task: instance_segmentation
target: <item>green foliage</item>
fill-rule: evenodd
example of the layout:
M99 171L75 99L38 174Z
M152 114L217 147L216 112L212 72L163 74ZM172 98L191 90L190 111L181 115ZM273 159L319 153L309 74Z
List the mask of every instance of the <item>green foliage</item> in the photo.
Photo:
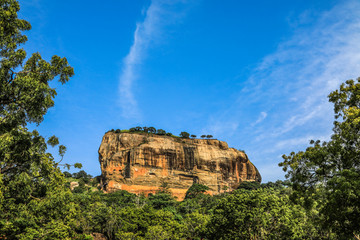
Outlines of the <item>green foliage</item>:
M206 138L210 139L214 137L211 135L206 135Z
M205 185L199 184L194 183L187 191L185 197L185 199L188 199L195 198L201 194L204 194L210 188Z
M254 190L255 190L260 188L260 184L259 182L249 181L243 181L245 182L241 182L238 188L239 189Z
M75 168L81 169L82 168L82 164L80 163L76 163L73 165L74 167Z
M47 142L50 146L54 147L59 144L59 139L55 136L53 136L49 138Z
M286 177L290 180L293 190L292 199L310 209L318 205L320 213L320 218L319 222L324 228L336 232L340 239L348 239L360 233L360 170L360 140L359 136L360 128L360 77L357 81L349 80L342 84L339 89L333 92L329 96L330 102L334 103L334 109L336 121L334 123L333 134L329 142L311 141L311 146L304 151L283 156L284 160L280 165L286 173Z
M315 231L308 222L306 216L306 212L298 206L289 204L288 197L277 193L272 190L266 190L260 189L251 191L240 189L226 197L221 199L214 209L207 227L208 231L207 236L210 239L314 239L318 236Z
M281 190L285 188L286 186L290 185L289 181L285 181L277 180L274 184L273 182L263 183L261 184L261 188L272 188L277 190Z
M118 191L106 194L103 197L104 202L108 205L115 205L121 207L130 206L134 206L135 208L136 199L136 195L123 190L119 190L121 191Z
M173 207L176 203L176 201L172 196L170 193L163 192L159 192L149 197L149 204L155 209L160 209Z
M197 211L185 215L184 222L186 229L185 234L187 238L187 239L191 239L198 240L203 239L207 232L207 225L210 219L210 215L202 214Z
M88 182L92 179L92 175L88 174L83 170L80 171L72 174L72 177L76 179L81 179L86 183L90 183Z
M48 109L54 105L53 99L57 95L55 88L51 88L49 84L55 78L64 85L74 73L73 68L69 66L66 59L54 55L49 62L44 60L39 53L35 53L26 60L26 52L18 46L25 43L27 38L22 32L31 28L30 24L26 21L18 18L17 13L20 9L18 1L13 0L1 0L0 6L0 132L0 233L8 239L69 239L77 236L72 227L75 219L75 206L68 201L71 197L71 192L65 189L63 175L57 166L52 155L46 152L47 144L54 147L60 143L54 135L47 141L36 131L29 132L26 126L30 122L40 124ZM66 148L60 144L59 153L62 159Z
M189 138L190 136L191 135L187 132L181 132L180 135L181 138Z
M63 172L63 173L66 178L71 178L72 176L72 174L66 171Z
M158 129L156 134L159 135L165 135L166 133L166 131L162 129Z
M144 127L136 126L138 127L133 127L128 130L122 130L118 129L116 130L112 129L107 132L122 133L145 133L154 134L162 136L170 136L176 138L178 138L178 136L176 136L171 133L164 131L166 130L161 129L157 129L153 127ZM197 136L192 134L190 137L190 134L186 132L182 132L180 135L180 137L185 138L196 138ZM202 135L202 138L208 137L206 135ZM208 135L209 138L212 138L212 135Z
M151 133L155 134L156 133L156 129L153 127L149 127L148 129L149 133Z

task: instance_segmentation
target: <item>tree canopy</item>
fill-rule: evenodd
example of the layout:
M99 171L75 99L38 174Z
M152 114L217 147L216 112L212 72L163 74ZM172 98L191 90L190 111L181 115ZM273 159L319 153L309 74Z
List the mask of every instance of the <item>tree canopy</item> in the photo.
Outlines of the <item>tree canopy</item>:
M335 120L334 123L333 134L330 141L326 142L316 141L311 140L311 146L304 151L283 156L284 160L280 165L286 173L286 177L291 181L293 190L292 198L310 209L317 204L320 206L320 212L323 219L321 222L322 226L335 232L339 235L341 239L348 239L360 233L360 150L360 77L357 81L349 80L342 84L339 89L334 91L329 95L329 99L334 105Z
M29 22L18 18L17 14L20 9L19 3L14 0L0 0L0 139L0 233L5 234L8 239L30 239L39 238L43 239L66 238L71 236L70 226L71 222L69 218L72 206L67 204L65 200L69 197L70 192L63 188L64 178L53 156L46 152L47 146L46 140L35 130L31 132L26 128L27 123L33 123L40 124L48 109L54 105L54 98L56 94L55 88L50 87L49 83L55 78L64 85L74 73L73 69L68 63L66 59L54 55L49 62L43 59L39 53L34 53L27 59L26 52L20 46L26 42L27 38L23 31L30 30L31 26ZM51 137L48 142L50 146L56 146L59 142L55 137ZM60 144L59 153L62 158L66 148Z

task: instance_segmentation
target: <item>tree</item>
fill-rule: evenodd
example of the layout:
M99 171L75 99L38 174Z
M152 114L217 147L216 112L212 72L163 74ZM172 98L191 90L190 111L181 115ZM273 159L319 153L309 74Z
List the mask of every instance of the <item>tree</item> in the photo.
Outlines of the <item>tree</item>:
M78 179L83 179L83 181L87 184L89 183L92 177L92 175L88 174L83 170L80 171L72 174L72 177Z
M166 136L172 136L172 133L168 132L167 134L166 132Z
M210 139L214 137L211 135L206 135L206 138Z
M192 138L196 138L197 136L192 134L191 137Z
M203 139L206 138L206 135L201 135L201 139L202 137Z
M156 133L156 129L153 127L149 127L148 130L149 132L155 134Z
M71 178L72 176L72 174L66 171L63 172L63 173L66 178Z
M239 189L255 190L260 188L260 184L261 183L257 182L243 181L245 182L241 182L238 188Z
M284 239L330 239L328 238L321 238L314 228L308 220L304 209L297 205L293 205L289 200L287 195L283 195L271 189L267 189L249 190L241 189L235 191L231 194L219 200L216 206L213 208L211 218L207 226L207 235L208 239Z
M190 136L190 134L186 132L181 132L180 135L180 137L185 138L189 138Z
M305 206L311 208L315 205L314 202L318 202L320 207L321 222L322 226L337 233L339 239L349 239L356 235L360 234L360 136L360 77L357 81L349 80L342 84L339 89L333 92L329 96L329 101L334 104L335 118L333 132L330 142L310 141L311 146L304 151L296 153L292 152L289 156L283 155L284 161L279 164L284 170L292 185L293 192L292 199L296 200Z
M210 188L205 185L199 184L194 183L187 191L185 197L185 199L188 199L195 198L200 195L203 194Z
M64 187L65 180L53 156L46 152L47 146L46 140L35 130L30 133L25 125L32 123L40 124L48 109L54 105L54 98L57 94L55 88L50 88L49 83L56 77L61 84L66 83L74 73L73 68L68 64L67 59L53 56L49 62L45 61L39 53L35 53L26 60L26 51L19 46L27 41L27 37L23 35L23 31L30 30L31 26L29 22L18 18L17 13L20 9L19 3L15 0L0 0L0 7L0 153L0 232L10 239L62 239L75 236L70 227L70 222L74 212L74 205L69 205L67 201L72 193ZM53 147L58 144L55 138L51 138L48 144ZM65 147L60 147L59 151L61 159L65 151Z
M139 126L137 126L136 128L135 126L135 131L140 132L141 132L143 128Z
M204 237L206 233L206 226L210 218L208 215L199 213L200 212L193 212L189 214L186 214L184 221L186 226L186 230L185 232L187 236L187 239L199 239L197 240L203 239L203 235Z
M165 135L166 133L166 131L162 129L158 129L157 132L158 135Z

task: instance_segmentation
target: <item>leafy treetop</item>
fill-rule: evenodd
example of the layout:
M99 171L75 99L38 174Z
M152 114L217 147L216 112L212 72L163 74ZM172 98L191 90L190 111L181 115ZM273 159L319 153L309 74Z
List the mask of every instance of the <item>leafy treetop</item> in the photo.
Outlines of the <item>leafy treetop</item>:
M329 96L330 102L334 103L335 120L334 123L333 134L329 142L325 142L310 140L311 146L304 151L283 156L284 160L280 165L286 173L286 177L290 180L293 190L292 199L302 204L308 208L312 208L319 202L321 216L326 220L321 222L323 227L331 229L339 235L341 239L350 239L354 234L359 236L360 230L359 224L360 220L360 152L360 77L357 81L349 80L342 84L339 89L332 92Z

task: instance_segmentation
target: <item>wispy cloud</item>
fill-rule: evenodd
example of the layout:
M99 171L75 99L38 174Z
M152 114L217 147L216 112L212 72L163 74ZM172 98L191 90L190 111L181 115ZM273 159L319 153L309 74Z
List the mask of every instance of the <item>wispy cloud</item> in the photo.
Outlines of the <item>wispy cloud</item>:
M147 51L151 44L159 44L160 40L164 38L164 28L169 25L177 22L182 17L184 13L180 11L179 12L175 11L177 5L185 3L185 1L175 0L174 1L168 0L153 0L145 12L145 17L143 21L136 24L136 29L134 33L134 38L133 43L126 57L124 58L122 71L120 77L119 91L120 97L120 105L122 109L123 117L130 118L140 119L141 114L133 88L135 83L140 77L141 68L140 67L146 57Z
M260 117L259 115L258 119L251 125L254 126L260 123L267 117L267 113L265 112L260 112Z
M282 117L275 124L277 135L282 135L312 122L325 119L331 122L332 107L327 100L327 95L336 88L345 80L359 76L360 70L360 1L347 1L320 15L311 26L299 27L295 31L294 35L290 40L280 44L276 52L266 57L250 79L257 84L253 93L257 98L268 97L276 104L273 108L274 112ZM282 108L277 110L277 106Z
M244 87L240 92L238 101L221 114L217 114L215 120L218 132L222 131L218 123L224 122L238 126L238 139L232 139L246 145L242 147L254 157L252 161L265 164L271 164L265 161L273 161L272 165L277 166L278 156L291 150L296 150L296 146L302 145L308 141L308 137L324 140L329 137L333 115L332 105L328 102L327 95L338 87L340 83L348 79L360 76L360 1L341 1L330 10L320 13L313 13L308 11L292 22L293 34L289 39L279 44L275 52L264 57L262 61L245 82ZM272 157L264 156L273 151Z

